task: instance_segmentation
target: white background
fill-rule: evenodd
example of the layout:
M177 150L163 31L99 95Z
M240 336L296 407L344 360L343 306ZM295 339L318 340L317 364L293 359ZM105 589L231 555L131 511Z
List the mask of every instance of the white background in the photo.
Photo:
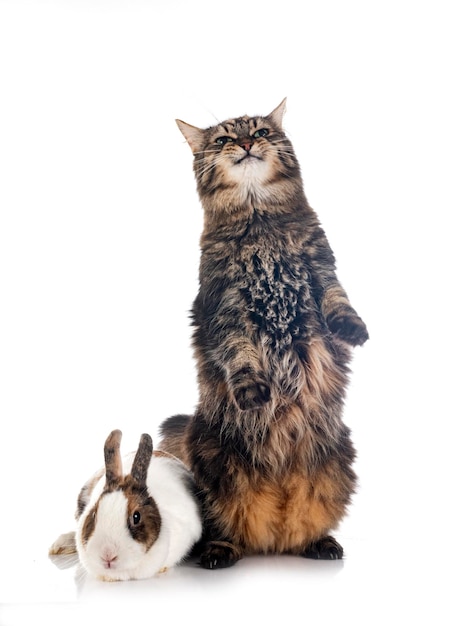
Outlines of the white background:
M194 619L201 623L407 624L410 620L433 625L448 624L447 594L447 314L448 26L444 1L328 1L74 0L44 1L0 0L0 469L1 473L0 556L0 624L78 622L94 615L124 623L144 618L145 623ZM134 449L142 431L157 439L159 422L173 413L193 411L197 395L188 313L196 291L202 214L195 188L190 151L173 120L178 117L200 127L239 114L268 114L287 96L285 127L301 163L306 193L322 222L337 258L339 278L370 330L370 342L355 351L345 416L358 451L359 493L337 535L347 550L342 563L317 563L289 557L247 558L228 571L208 572L186 565L161 578L131 583L76 585L74 567L60 571L47 557L47 548L60 532L71 529L79 487L102 462L103 441L112 428L123 429L123 449Z

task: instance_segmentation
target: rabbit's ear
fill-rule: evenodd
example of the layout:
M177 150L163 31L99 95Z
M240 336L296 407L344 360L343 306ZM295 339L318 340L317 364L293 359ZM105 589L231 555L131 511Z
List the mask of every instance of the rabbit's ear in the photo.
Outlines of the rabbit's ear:
M104 452L106 476L106 485L110 485L119 481L122 477L122 463L120 453L120 445L122 436L122 432L119 430L113 430L106 440L104 447Z
M146 484L147 474L153 450L153 444L151 436L147 434L142 434L140 440L139 446L135 456L131 471L131 474L139 484Z

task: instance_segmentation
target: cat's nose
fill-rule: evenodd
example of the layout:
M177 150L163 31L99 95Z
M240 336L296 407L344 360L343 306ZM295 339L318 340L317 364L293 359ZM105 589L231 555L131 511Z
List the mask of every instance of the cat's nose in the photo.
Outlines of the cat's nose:
M243 142L240 144L243 149L249 153L253 144L252 143L252 142L247 141L249 142Z

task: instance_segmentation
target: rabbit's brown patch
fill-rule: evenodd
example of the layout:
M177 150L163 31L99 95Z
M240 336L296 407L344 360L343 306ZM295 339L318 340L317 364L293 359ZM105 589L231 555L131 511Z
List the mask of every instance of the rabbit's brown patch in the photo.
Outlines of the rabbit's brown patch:
M75 515L76 519L78 520L83 512L89 501L94 488L101 478L104 476L105 472L104 468L100 468L92 477L82 488L79 494L77 502L77 509Z
M148 551L159 535L162 521L160 513L155 501L148 493L147 489L140 486L136 486L131 476L128 476L124 479L122 488L124 494L128 501L128 529L133 538L143 544Z
M98 506L98 502L96 502L94 506L89 510L83 523L81 535L82 544L86 545L89 539L93 533L95 529L95 523Z

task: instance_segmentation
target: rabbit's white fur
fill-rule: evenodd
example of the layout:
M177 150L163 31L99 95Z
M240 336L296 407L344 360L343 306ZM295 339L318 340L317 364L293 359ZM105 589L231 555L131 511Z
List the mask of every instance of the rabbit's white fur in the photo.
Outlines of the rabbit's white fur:
M193 546L201 538L202 528L199 506L189 488L191 477L186 467L175 457L159 456L155 452L152 456L147 476L147 483L149 494L155 501L161 517L161 524L159 536L148 550L143 543L133 539L127 527L128 509L128 499L122 491L115 491L103 495L99 503L95 521L95 528L85 545L82 540L82 531L84 522L89 512L101 496L105 483L104 477L98 481L93 489L88 502L79 519L75 537L77 550L80 561L89 573L104 580L122 580L148 578L177 564L185 558ZM123 474L129 474L135 454L133 453L123 458ZM115 560L106 568L102 558L109 555L117 555Z

